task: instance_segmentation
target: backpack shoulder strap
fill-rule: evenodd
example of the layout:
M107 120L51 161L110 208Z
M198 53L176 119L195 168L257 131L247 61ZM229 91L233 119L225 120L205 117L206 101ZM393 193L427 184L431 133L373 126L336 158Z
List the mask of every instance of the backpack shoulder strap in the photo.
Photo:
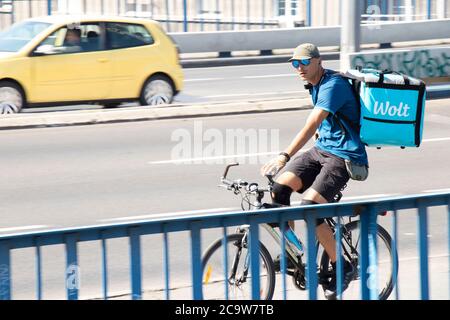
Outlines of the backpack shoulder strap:
M338 75L345 79L347 79L349 82L350 87L355 99L357 107L356 109L357 115L357 119L360 119L361 109L360 99L359 92L361 84L361 81L347 76L344 74L340 72L336 72L335 75ZM339 117L340 118L347 122L348 125L357 132L358 132L359 134L361 125L360 125L359 121L356 123L352 121L346 116L340 112L339 111L335 113L335 117L340 121Z
M343 73L332 70L327 70L327 73L333 76L339 76L345 79L349 80L349 85L350 85L357 104L357 118L360 119L360 105L359 90L361 83L359 80L354 79L347 76ZM343 131L345 135L345 129L341 122L343 120L348 123L349 126L357 132L361 131L360 130L360 126L359 122L357 123L352 122L349 118L338 111L335 113L334 117L337 119L342 131ZM309 91L310 95L312 95L312 85L309 83L305 84L305 88Z

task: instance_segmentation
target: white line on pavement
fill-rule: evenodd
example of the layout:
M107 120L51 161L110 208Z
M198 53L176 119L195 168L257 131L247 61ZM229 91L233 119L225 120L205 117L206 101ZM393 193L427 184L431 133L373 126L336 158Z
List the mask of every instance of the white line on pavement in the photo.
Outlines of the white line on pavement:
M355 196L351 197L343 197L342 200L351 200L364 199L379 198L383 198L385 197L398 195L400 194L376 194L372 195ZM302 202L300 201L295 201L290 204L294 205L298 205Z
M252 76L246 76L240 78L242 79L250 79L267 78L284 77L298 77L298 75L293 73L289 73L291 74L284 74L270 75Z
M341 199L346 200L353 200L364 199L375 198L390 197L399 195L401 194L395 193L391 194L381 194L367 195L359 196L345 197L345 196Z
M155 161L151 161L147 163L151 165L160 164L189 164L193 162L197 162L198 163L204 161L227 159L239 158L248 157L255 157L260 156L275 155L279 152L266 152L264 153L243 154L239 155L227 155L211 157L207 157L191 158L171 160ZM450 136L445 138L424 139L423 142L434 142L445 141L450 140ZM449 189L444 189L440 191L446 191ZM299 151L304 153L304 150ZM393 146L387 148L394 148ZM424 192L429 192L428 190Z
M171 217L188 215L193 214L205 213L228 212L233 211L237 211L240 209L236 208L214 208L210 209L194 210L188 211L184 211L169 213L152 214L146 215L134 216L124 217L109 219L98 220L98 221L103 222L122 221L139 219L156 218L164 218Z
M439 138L427 139L423 139L422 143L423 142L435 142L446 141L450 140L450 137L447 137L443 138Z
M225 80L225 78L224 78L200 78L196 79L185 79L184 82L194 82L199 81L197 82L206 81L223 80Z
M446 192L450 192L450 188L447 188L443 189L435 189L422 191L425 193L431 193Z
M152 165L156 164L171 164L169 163L180 164L201 163L202 161L217 160L224 159L228 159L252 157L271 155L276 155L280 152L268 152L264 153L245 154L237 155L233 155L219 156L211 157L193 158L179 159L175 160L153 161L147 163Z
M47 228L50 226L42 225L33 225L29 226L16 227L4 228L0 228L0 232L4 232L21 231L31 230L38 229Z
M266 93L268 92L254 93L232 94L224 95L214 95L206 96L203 98L214 98L229 97L248 96L254 96L273 95L280 96L286 94L299 94L303 92L300 90L296 90L298 91L292 91L276 92L272 92ZM299 98L305 98L306 96L307 95L303 96L299 96ZM305 93L304 90L303 93Z

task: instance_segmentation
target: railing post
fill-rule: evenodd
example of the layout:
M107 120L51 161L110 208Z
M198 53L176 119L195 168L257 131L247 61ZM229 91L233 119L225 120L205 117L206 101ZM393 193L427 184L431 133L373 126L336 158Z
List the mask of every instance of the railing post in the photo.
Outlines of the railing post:
M307 255L306 273L307 277L306 282L309 296L309 300L317 300L317 285L318 281L317 279L316 246L316 222L315 211L309 209L305 214L307 230L307 248L308 246Z
M392 223L393 236L392 251L392 261L394 261L393 276L393 281L395 288L395 294L396 300L399 300L399 296L398 275L397 277L398 271L397 256L398 248L398 225L397 210L393 210Z
M131 228L129 231L129 236L131 256L130 260L131 266L130 265L131 274L131 278L132 300L138 300L142 299L142 286L141 263L141 252L140 239L140 235L137 230L137 228Z
M449 197L449 202L447 206L448 215L447 216L448 228L447 228L448 246L448 252L450 252L450 199ZM448 265L449 270L450 268L450 256L449 254ZM450 294L450 277L448 277L449 281L449 296Z
M427 19L430 20L431 18L431 0L427 0Z
M249 244L250 250L250 264L252 283L252 300L260 300L260 281L259 258L259 227L257 223L252 221L253 219L250 220Z
M367 209L361 213L360 218L360 229L361 243L360 264L361 292L361 296L362 300L370 300L370 294L368 286L368 273L369 257L368 259L369 251L368 240L370 219L369 212Z
M103 292L104 300L108 300L108 276L107 257L107 245L105 237L103 235L103 231L102 234L101 244L102 248L102 276Z
M368 241L369 253L369 277L368 282L370 293L370 300L378 300L378 269L377 238L377 210L376 206L371 205L369 211L369 220L370 218L369 227L369 237Z
M424 205L419 202L418 207L418 213L419 231L418 238L420 258L420 276L421 298L423 300L429 300L428 273L428 240L427 213L427 209Z
M166 24L167 30L166 30L167 32L171 32L170 24L169 19L170 15L169 2L168 0L165 1L166 11Z
M11 281L10 260L10 250L8 242L2 240L0 243L0 300L11 300Z
M188 31L188 27L187 12L187 0L183 0L183 28L184 32L186 32Z
M222 245L224 249L223 248L223 253L224 273L224 280L225 278L224 284L225 296L225 300L229 300L229 288L226 279L228 279L228 241L227 228L225 223L223 223L223 236Z
M39 236L35 239L36 253L36 280L37 300L42 300L42 273L41 256L41 252L40 248L41 248L39 240Z
M163 231L164 251L164 264L165 284L165 298L166 300L170 300L170 280L169 259L169 241L168 237L167 224L163 224Z
M283 296L283 300L287 300L287 296L286 275L286 243L285 232L287 225L285 219L282 218L282 214L279 222L281 233L281 244L280 265L280 271L282 274L282 284Z
M311 16L312 12L312 7L311 9L312 3L311 5L311 0L306 0L307 2L306 20L306 24L309 28L311 26L312 22Z
M65 237L66 249L66 278L67 300L78 300L78 293L80 282L80 272L77 259L77 234L70 234Z
M50 15L52 14L52 0L47 0L47 14Z
M201 250L201 239L200 226L200 222L193 222L191 225L191 253L192 271L193 293L193 300L203 300L202 287L202 275Z
M337 298L338 300L342 300L343 277L343 259L344 261L342 254L342 244L341 240L342 236L341 228L342 230L341 220L342 220L339 214L339 212L337 212L337 216L336 239L336 258L337 256L336 265L336 276L337 294Z

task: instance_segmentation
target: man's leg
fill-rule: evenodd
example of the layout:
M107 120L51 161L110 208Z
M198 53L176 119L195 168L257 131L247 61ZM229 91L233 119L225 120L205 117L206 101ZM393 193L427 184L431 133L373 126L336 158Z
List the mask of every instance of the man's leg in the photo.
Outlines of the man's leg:
M330 258L330 262L335 273L332 277L324 293L326 298L330 300L336 299L337 288L336 273L336 241L332 231L328 224L322 221L318 221L318 224L316 228L316 232L318 240L324 248ZM343 269L344 273L343 286L343 290L345 290L354 277L355 270L351 264L344 258L344 264ZM312 188L310 188L304 199L308 199L319 204L329 203L321 194Z
M330 258L331 262L336 262L336 242L332 231L328 224L319 222L318 226L316 228L316 233L318 240L324 248ZM318 204L325 204L329 202L314 189L310 188L303 198L303 200L307 200L312 201Z
M303 185L301 179L291 172L285 172L277 178L273 189L272 196L275 203L286 205L290 205L290 198L293 191L297 191L301 189ZM294 230L295 226L294 221L288 221L289 226Z

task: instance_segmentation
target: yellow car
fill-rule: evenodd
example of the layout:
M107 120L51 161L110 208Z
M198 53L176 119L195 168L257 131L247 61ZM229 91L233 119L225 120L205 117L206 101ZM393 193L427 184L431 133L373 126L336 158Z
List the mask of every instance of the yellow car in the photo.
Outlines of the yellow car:
M100 103L107 107L113 107L123 102L138 101L143 105L153 105L171 103L175 95L183 88L183 73L179 61L178 49L156 21L144 19L99 16L95 17L49 16L47 17L29 19L14 25L0 34L0 113L15 113L28 106L44 106L89 103Z

